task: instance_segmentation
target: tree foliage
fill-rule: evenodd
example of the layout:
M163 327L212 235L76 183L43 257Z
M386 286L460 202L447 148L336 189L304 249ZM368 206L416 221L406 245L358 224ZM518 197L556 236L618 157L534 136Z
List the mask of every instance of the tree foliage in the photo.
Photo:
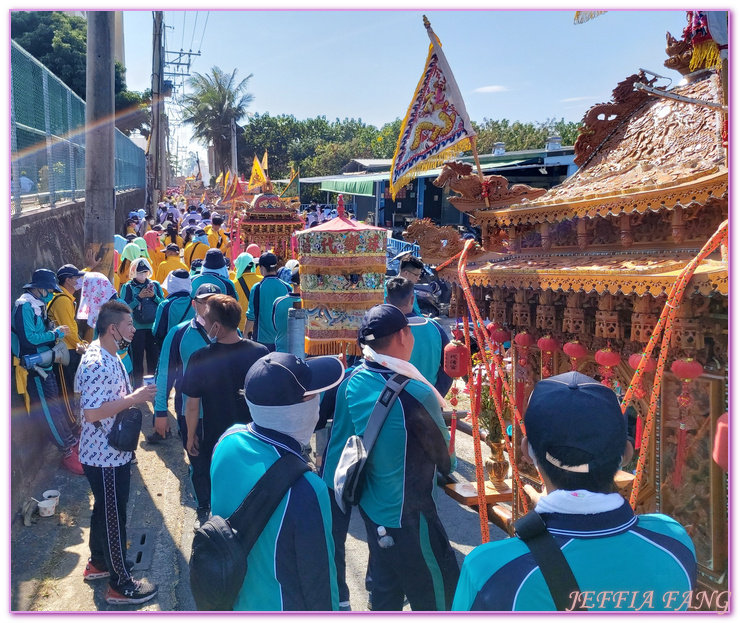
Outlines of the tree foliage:
M214 65L209 74L196 73L187 81L191 90L183 99L183 121L193 126L193 137L205 146L214 145L216 171L225 171L230 163L231 143L231 124L240 120L246 115L246 110L254 96L246 90L252 74L237 83L237 68L228 74Z
M84 101L86 97L86 57L87 24L85 19L59 11L11 11L11 37L14 41L45 66ZM149 92L140 93L128 90L126 86L124 66L116 60L114 81L115 94L116 126L127 135L134 129L138 129L146 136L148 136L150 96Z
M532 122L523 123L518 121L512 123L508 119L498 120L491 120L484 117L483 123L472 122L477 134L477 145L479 153L492 153L496 142L504 142L506 151L512 151L544 148L548 136L557 135L561 137L563 145L573 145L577 137L579 123L573 122L557 121L550 119L542 123Z

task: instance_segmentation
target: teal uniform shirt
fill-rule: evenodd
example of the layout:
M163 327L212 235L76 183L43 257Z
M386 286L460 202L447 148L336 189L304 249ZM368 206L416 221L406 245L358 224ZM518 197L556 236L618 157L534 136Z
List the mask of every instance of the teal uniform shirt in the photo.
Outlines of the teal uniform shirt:
M193 319L182 323L171 328L162 344L155 382L157 386L157 392L154 403L155 415L159 417L167 416L169 394L173 386L180 395L180 386L191 355L198 350L206 346L209 342L204 328ZM178 415L184 415L187 397L182 394L182 407Z
M177 292L170 295L158 305L156 317L152 329L153 335L159 339L163 339L167 334L171 328L181 323L194 318L195 312L191 303L192 299L188 293L184 292Z
M14 306L11 316L11 349L13 354L19 358L24 355L39 354L50 350L55 344L57 337L61 337L61 333L58 329L50 330L45 305L43 307L41 314L36 314L31 303L22 303ZM38 366L47 371L52 370L53 364L46 366Z
M437 513L434 500L437 468L445 475L456 468L456 458L449 455L449 434L435 395L429 387L419 381L410 380L394 403L382 427L365 467L366 479L359 505L374 523L392 528L400 528L403 514L423 511ZM333 477L340 453L350 435L363 435L373 408L387 381L394 373L375 363L365 362L343 381L337 393L333 427L326 458L324 481L333 485Z
M449 339L443 329L434 319L420 317L426 321L420 325L409 325L414 337L414 347L409 361L418 369L421 373L439 392L442 396L446 395L452 384L452 378L445 374L443 351ZM417 316L412 313L409 318Z
M277 299L287 295L292 291L291 287L274 275L268 275L251 288L249 305L247 313L247 320L254 322L253 335L252 339L265 345L274 346L276 333L272 320L273 303Z
M299 478L282 500L248 555L248 570L234 607L237 611L325 611L338 610L338 594L331 521L331 509L327 488L317 475L309 470ZM223 434L214 449L211 467L211 505L213 514L226 517L232 514L266 471L281 456L289 452L301 457L301 446L296 440L286 435L251 424L235 424Z
M275 300L273 305L272 318L275 331L275 351L289 353L288 334L288 311L293 307L296 302L300 303L301 299L299 293L291 292L290 294Z
M687 592L692 590L696 582L696 561L693 543L680 524L665 515L651 514L635 516L626 501L622 506L612 511L590 514L542 513L542 518L561 549L577 581L581 594L578 605L585 605L591 612L610 611L624 612L687 609L681 605ZM547 585L526 544L517 537L479 545L465 558L452 606L452 611L552 611L556 609Z
M136 310L141 303L141 299L139 298L139 294L149 283L153 284L154 292L153 302L158 306L161 302L166 300L160 284L156 281L148 279L142 283L133 279L121 286L121 291L119 299L130 307L132 311ZM136 319L136 314L132 314L134 329L151 329L155 321L145 324L139 323Z
M238 302L239 298L235 287L231 280L219 276L212 273L202 273L192 279L192 291L194 296L199 286L209 283L213 284L219 287L222 293L234 297Z

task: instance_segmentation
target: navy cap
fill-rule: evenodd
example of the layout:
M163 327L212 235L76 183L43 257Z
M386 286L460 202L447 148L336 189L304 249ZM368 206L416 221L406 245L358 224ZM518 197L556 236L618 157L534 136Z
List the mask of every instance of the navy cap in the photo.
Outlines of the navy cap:
M261 255L259 259L258 264L266 268L271 268L277 266L278 262L278 259L276 255L270 252L266 252Z
M626 418L621 409L617 396L610 388L583 374L572 371L538 381L532 393L524 417L527 438L539 461L546 460L557 467L573 472L587 473L593 469L612 466L618 469L627 439ZM592 460L579 466L562 465L557 450L564 447L575 448L591 455Z
M194 233L195 233L196 236L199 236L206 235L206 234L205 230L201 228L197 228Z
M207 283L200 285L196 291L194 298L199 301L203 301L212 296L216 294L223 294L222 290L217 285L210 283Z
M182 279L186 279L190 277L190 275L188 271L184 269L176 269L171 272L171 273L175 278Z
M425 319L416 317L408 318L399 308L389 304L381 304L375 306L368 310L363 318L361 325L358 331L358 340L360 345L367 344L372 347L373 341L394 334L409 325L425 324Z
M72 277L79 277L84 276L85 273L77 269L77 267L71 264L66 264L59 268L56 273L57 280L61 284L64 279Z
M225 267L225 262L223 253L217 249L210 249L206 254L203 265L203 268L216 270Z
M245 380L244 390L246 399L254 405L267 406L284 406L298 404L307 396L314 395L327 390L339 384L344 377L344 367L338 358L330 356L317 357L305 360L288 353L273 352L257 360L248 371Z
M222 224L224 219L221 215L217 214L214 213L211 217L212 223L216 225L218 225Z
M33 273L31 281L23 286L23 290L30 288L35 288L60 292L61 291L57 283L57 279L55 273L48 269L38 269Z
M175 243L169 243L165 249L165 251L168 251L175 252L179 253L180 249L178 245Z

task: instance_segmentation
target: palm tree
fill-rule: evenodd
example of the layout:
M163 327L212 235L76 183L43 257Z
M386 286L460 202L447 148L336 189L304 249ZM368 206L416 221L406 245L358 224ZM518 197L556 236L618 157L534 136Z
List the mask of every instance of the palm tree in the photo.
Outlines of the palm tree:
M188 83L192 91L183 98L183 121L192 125L194 129L193 137L206 146L213 145L216 160L215 164L218 171L224 171L230 162L231 144L231 123L239 121L246 113L246 109L254 98L253 94L246 92L247 84L253 74L236 83L237 68L230 75L214 65L209 74L204 75L197 73L189 79Z

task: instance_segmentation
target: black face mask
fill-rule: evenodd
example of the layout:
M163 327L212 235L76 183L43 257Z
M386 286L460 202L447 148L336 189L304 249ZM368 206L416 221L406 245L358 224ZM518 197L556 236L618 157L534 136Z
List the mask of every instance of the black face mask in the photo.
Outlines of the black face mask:
M114 337L116 345L119 351L127 349L131 342L123 337L120 333L116 327L116 331L120 337L116 338Z

